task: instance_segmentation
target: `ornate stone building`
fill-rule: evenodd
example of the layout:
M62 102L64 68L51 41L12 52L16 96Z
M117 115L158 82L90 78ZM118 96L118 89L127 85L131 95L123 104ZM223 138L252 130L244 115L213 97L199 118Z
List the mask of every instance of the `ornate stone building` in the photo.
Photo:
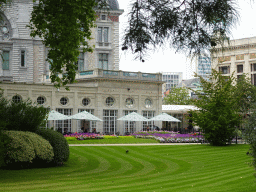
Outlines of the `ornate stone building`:
M30 31L27 27L34 4L32 0L13 0L12 3L4 8L3 16L4 21L0 23L0 47L3 56L0 65L0 88L4 89L4 96L9 99L18 100L25 100L29 98L33 101L67 115L72 115L85 110L95 115L103 120L103 122L91 122L74 120L56 121L54 127L72 132L81 131L82 126L86 127L90 131L95 128L97 132L112 134L118 132L123 135L126 132L134 132L142 129L148 126L152 127L152 122L133 122L129 124L129 128L127 122L117 121L117 118L121 117L131 112L135 111L149 118L161 113L162 109L162 75L158 73L154 74L119 71L119 17L123 12L119 7L117 0L108 0L111 10L107 12L102 11L98 13L98 17L96 23L97 27L92 29L94 38L89 42L95 45L95 51L92 53L84 53L81 51L78 62L78 69L76 77L77 83L69 85L71 91L67 91L63 88L57 90L50 82L49 75L50 77L49 63L46 62L47 53L48 49L43 45L41 39L30 37ZM49 126L54 126L51 121ZM159 122L154 123L159 126Z
M226 42L223 47L220 47L220 45L212 55L212 68L223 73L224 76L229 76L234 72L235 77L239 78L242 74L246 74L249 78L250 77L253 85L256 85L256 37L250 37L252 38L248 38L232 40L228 43Z

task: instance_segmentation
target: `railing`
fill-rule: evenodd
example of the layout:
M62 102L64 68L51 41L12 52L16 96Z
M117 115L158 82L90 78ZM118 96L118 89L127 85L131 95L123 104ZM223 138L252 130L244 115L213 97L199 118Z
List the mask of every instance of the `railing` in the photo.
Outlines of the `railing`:
M120 79L133 80L155 81L162 81L162 74L158 73L149 73L133 72L121 71L109 70L97 69L93 69L95 70L81 71L76 74L76 78L77 80L81 79L85 79L101 77L108 78ZM50 81L49 76L51 74L47 74L45 77L46 82L47 81ZM62 75L58 75L61 77L62 77Z

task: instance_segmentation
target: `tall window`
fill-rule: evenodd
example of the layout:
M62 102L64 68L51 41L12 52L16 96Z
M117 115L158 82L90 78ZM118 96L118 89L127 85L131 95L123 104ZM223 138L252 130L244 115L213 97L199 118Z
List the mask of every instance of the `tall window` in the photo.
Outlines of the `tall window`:
M74 64L77 66L76 70L80 71L84 71L84 53L82 52L80 52L78 59L78 61Z
M252 63L251 66L251 71L253 71L251 72L256 71L256 63Z
M256 74L251 74L251 83L256 86Z
M69 120L57 120L56 122L56 126L55 126L59 132L63 133L67 132L71 132L71 119L67 119ZM56 109L56 111L65 115L70 116L72 115L72 109L63 109L60 108Z
M108 68L108 64L109 54L105 53L100 53L99 56L99 68L101 69L108 70L109 66Z
M77 127L78 125L77 130L78 132L82 131L81 129L82 127L86 128L88 132L92 132L95 128L96 130L96 123L97 122L93 121L86 122L86 120L80 120L79 122L78 120ZM78 109L78 113L85 111L86 111L91 114L94 115L94 109ZM89 125L89 127L85 127L87 126ZM98 132L97 129L96 131Z
M130 122L126 121L124 122L125 132L126 133L132 133L136 132L136 126L135 126L136 124L135 123L137 122L133 121L128 121ZM124 113L124 115L127 115L133 112L138 112L135 110L131 111L133 110L125 110Z
M243 65L237 65L237 73L243 73Z
M21 50L21 67L25 67L25 51L23 50Z
M9 70L9 51L3 51L3 60L2 69L5 70Z
M108 33L109 35L109 28L107 27L98 27L98 42L109 42Z
M117 116L118 112L117 110L103 110L103 133L106 134L112 134L116 133Z
M152 121L143 121L143 130L146 131L147 129L148 127L150 131L151 129L152 131L152 125L153 127ZM150 118L154 117L154 111L143 111L143 117L150 119Z

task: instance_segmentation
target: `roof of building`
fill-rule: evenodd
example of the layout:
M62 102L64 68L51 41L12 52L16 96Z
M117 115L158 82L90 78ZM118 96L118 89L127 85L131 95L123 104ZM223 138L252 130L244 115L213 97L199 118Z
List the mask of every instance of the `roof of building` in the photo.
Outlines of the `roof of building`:
M119 9L119 4L117 0L108 0L110 7L110 9L117 10Z
M200 86L200 78L192 78L194 79L183 80L176 86L179 87L184 87L195 88L199 86Z

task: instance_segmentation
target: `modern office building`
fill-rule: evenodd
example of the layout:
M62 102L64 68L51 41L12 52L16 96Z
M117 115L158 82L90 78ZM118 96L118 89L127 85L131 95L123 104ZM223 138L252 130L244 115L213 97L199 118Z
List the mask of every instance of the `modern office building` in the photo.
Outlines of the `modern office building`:
M211 73L211 58L203 55L202 55L197 58L196 69L196 73L200 76L204 78L205 80L209 80L209 76Z
M78 64L79 64L76 77L77 83L68 85L71 91L66 91L63 87L56 89L50 81L50 73L49 64L46 60L47 56L48 48L44 46L41 39L37 37L35 38L30 37L30 29L26 27L29 23L31 11L36 4L31 0L13 0L11 4L4 7L2 15L4 20L0 25L0 47L3 56L0 65L0 88L4 89L4 96L9 99L16 100L25 100L30 98L32 101L60 112L66 115L72 115L85 110L93 114L103 120L103 122L93 122L73 120L56 121L54 127L71 132L81 131L82 126L91 130L95 128L97 132L109 134L133 132L152 126L152 122L140 122L130 123L117 121L118 118L135 111L145 117L150 118L162 112L162 75L158 73L149 74L149 73L123 71L119 71L119 16L124 12L119 7L117 0L108 0L110 7L110 11L99 11L96 23L97 27L92 29L93 34L93 39L89 43L96 46L93 53L83 53L81 48ZM49 126L54 126L51 121ZM161 122L155 122L158 126Z
M164 88L165 88L164 92L170 90L172 88L176 87L181 81L183 77L183 72L163 72L162 75L162 79L165 83Z

